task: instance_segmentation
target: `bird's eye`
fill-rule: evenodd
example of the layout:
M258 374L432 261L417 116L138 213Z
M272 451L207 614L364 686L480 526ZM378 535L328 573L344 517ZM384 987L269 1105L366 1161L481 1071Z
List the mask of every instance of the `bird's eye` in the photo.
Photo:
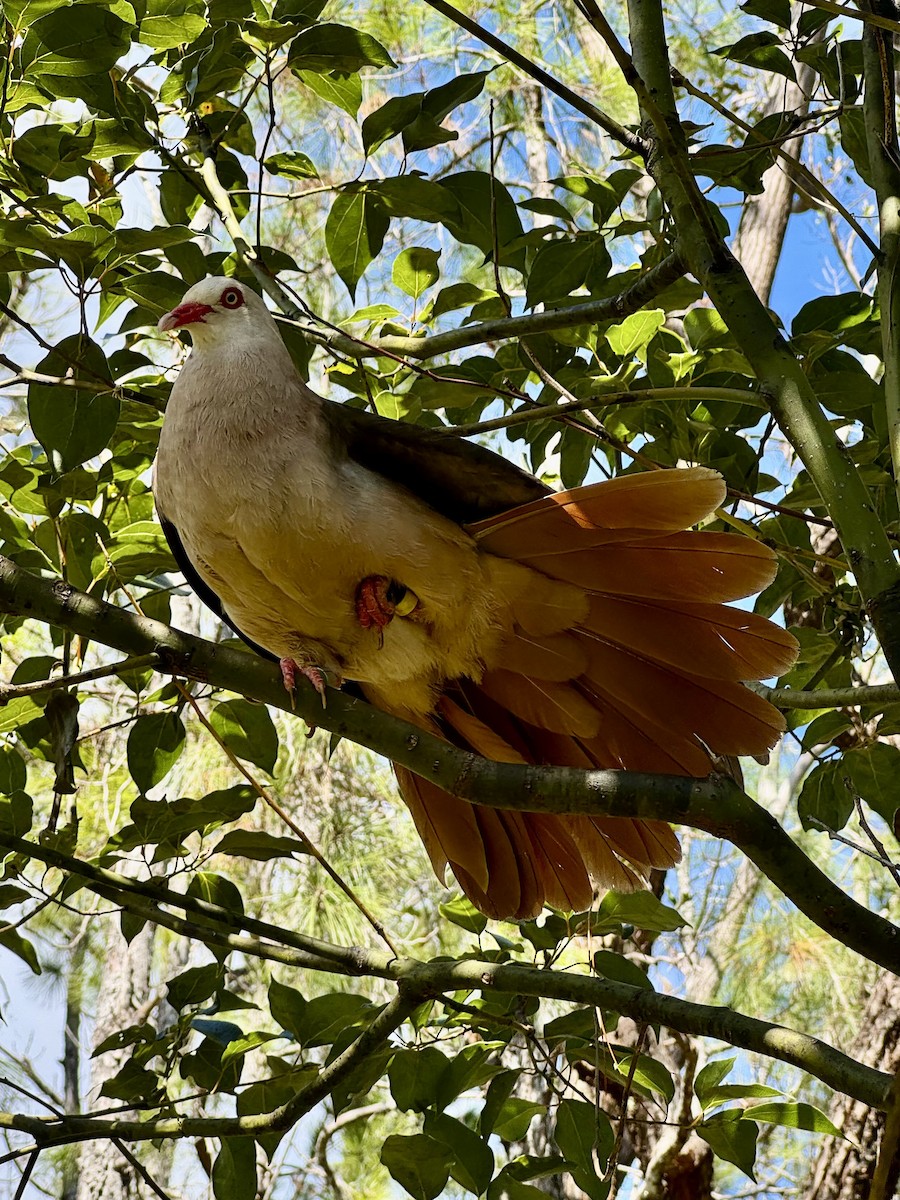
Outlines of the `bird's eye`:
M223 291L219 302L225 307L231 309L235 309L239 307L245 302L242 293L236 288L228 288Z

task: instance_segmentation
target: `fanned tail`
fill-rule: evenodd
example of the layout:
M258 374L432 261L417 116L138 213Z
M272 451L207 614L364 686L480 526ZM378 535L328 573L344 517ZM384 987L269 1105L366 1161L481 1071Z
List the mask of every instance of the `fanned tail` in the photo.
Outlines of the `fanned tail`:
M785 728L781 713L742 684L783 674L796 658L796 642L788 632L757 615L725 606L767 586L777 570L774 552L742 535L689 531L724 500L724 484L717 472L698 467L630 476L542 498L468 527L483 552L538 571L533 588L508 594L515 627L479 680L463 679L448 687L430 721L431 731L495 761L671 773L701 777L712 771L714 757L766 753ZM398 781L439 876L449 864L466 894L490 916L520 919L535 915L545 903L564 909L588 908L596 886L626 890L644 885L650 869L671 867L681 857L677 839L666 822L511 812L476 808L398 767ZM577 622L562 628L557 614L572 609L572 585L586 596Z

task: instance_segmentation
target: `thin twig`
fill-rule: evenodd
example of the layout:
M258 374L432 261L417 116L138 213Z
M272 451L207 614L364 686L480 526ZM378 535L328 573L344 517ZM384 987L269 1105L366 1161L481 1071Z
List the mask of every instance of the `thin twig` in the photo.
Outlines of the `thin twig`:
M206 717L196 700L182 683L176 679L176 686L192 708L199 721L216 742L232 764L244 777L260 798L291 830L303 845L305 851L314 859L355 906L393 953L399 957L399 953L384 927L324 856L302 829L261 784L256 779L253 774L225 743Z
M424 0L428 5L474 36L576 109L636 155L643 156L648 150L647 144L643 139L575 92L531 60L445 0Z
M129 657L112 664L103 665L86 671L18 685L0 683L0 707L17 698L36 695L92 681L131 670L142 670L156 667L159 663L159 656L154 653Z

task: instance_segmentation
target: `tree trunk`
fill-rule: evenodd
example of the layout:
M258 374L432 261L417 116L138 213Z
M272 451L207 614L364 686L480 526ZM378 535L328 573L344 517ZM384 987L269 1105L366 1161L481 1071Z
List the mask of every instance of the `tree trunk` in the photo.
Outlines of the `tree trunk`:
M868 1200L885 1124L885 1114L843 1095L836 1095L828 1115L848 1140L829 1138L825 1140L805 1186L804 1200ZM900 1068L900 978L884 972L872 987L861 1017L859 1031L848 1053L858 1060L884 1071L897 1072ZM893 1183L884 1193L885 1200L895 1195L900 1164L895 1146L890 1177Z
M118 917L106 917L108 925L105 960L101 972L102 983L93 1037L94 1049L111 1035L141 1019L137 1011L145 1006L150 994L150 972L155 926L148 925L128 944L118 929ZM132 1164L104 1139L84 1143L80 1156L77 1200L140 1200L151 1193L142 1185ZM104 1082L119 1070L129 1055L129 1049L105 1053L92 1061L91 1096L95 1099Z
M755 290L764 302L768 303L790 216L794 191L793 172L784 158L780 157L762 176L764 192L746 199L732 248ZM764 115L780 112L792 112L805 117L809 107L808 95L814 77L811 69L803 64L798 71L798 82L788 81L777 75L769 76ZM804 138L798 137L784 144L783 150L795 161L799 161Z
M64 1089L65 1112L77 1114L80 1110L80 1073L79 1069L82 1005L83 1001L83 974L86 937L79 936L68 966L63 1055ZM77 1200L79 1181L79 1170L77 1152L72 1146L63 1161L63 1171L61 1200Z

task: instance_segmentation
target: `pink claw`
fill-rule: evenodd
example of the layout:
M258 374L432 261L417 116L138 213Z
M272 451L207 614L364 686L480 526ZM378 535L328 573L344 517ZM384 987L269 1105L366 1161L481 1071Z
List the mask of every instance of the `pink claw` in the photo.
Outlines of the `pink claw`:
M292 705L298 677L303 676L311 682L322 699L322 707L326 707L325 673L317 666L302 666L290 657L282 657L279 661L282 677L285 688L291 696Z

